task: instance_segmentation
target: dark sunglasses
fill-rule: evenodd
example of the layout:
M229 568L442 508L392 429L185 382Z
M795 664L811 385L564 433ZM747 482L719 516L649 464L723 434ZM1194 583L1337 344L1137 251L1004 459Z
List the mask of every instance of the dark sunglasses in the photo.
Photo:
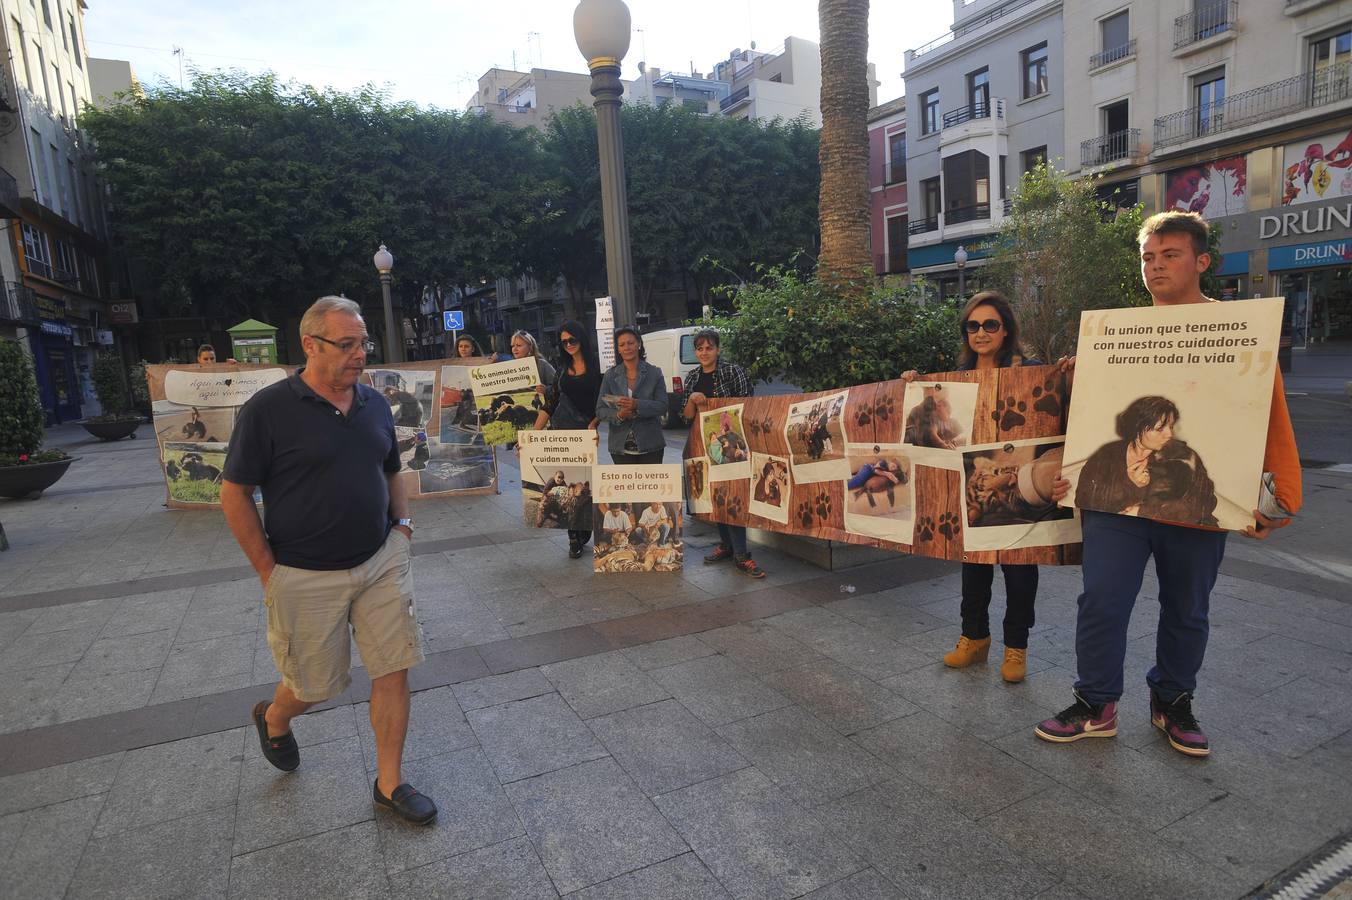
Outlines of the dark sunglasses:
M973 320L969 320L963 323L963 330L969 334L976 334L979 330L983 330L988 333L995 333L1001 330L1003 326L1002 320L994 319L988 319L981 322Z
M580 339L573 337L560 338L560 346L576 346L580 344Z

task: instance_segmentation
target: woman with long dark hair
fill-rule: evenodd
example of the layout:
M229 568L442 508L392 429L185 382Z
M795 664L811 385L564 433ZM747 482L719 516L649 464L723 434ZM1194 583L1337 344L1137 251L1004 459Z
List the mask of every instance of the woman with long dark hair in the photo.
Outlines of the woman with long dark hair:
M594 413L598 400L602 379L597 353L588 336L589 332L580 322L570 320L563 323L558 334L559 353L556 366L557 378L546 388L544 408L538 414L535 428L556 430L598 429L598 420ZM569 529L569 556L579 559L592 531Z
M642 338L634 326L622 326L614 332L616 356L620 361L605 374L596 408L597 418L609 424L608 447L613 464L661 464L665 449L665 439L662 429L662 419L667 413L668 405L665 377L661 369L646 362Z

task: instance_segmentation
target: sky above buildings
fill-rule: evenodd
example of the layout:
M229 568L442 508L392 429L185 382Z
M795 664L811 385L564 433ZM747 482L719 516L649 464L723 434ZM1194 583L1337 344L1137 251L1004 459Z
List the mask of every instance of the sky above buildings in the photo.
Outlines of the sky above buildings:
M394 99L454 109L463 108L481 75L492 67L527 69L533 67L583 71L585 67L571 30L575 0L389 0L379 4L349 0L231 0L90 0L84 19L90 56L130 60L144 85L189 78L190 69L240 68L254 73L271 69L283 78L348 90L369 82L388 87ZM622 77L635 78L639 60L667 71L707 73L735 47L775 51L788 35L819 41L817 0L627 0L635 29ZM946 32L952 17L952 0L873 0L871 7L869 60L877 65L879 103L902 95L903 50L917 47Z

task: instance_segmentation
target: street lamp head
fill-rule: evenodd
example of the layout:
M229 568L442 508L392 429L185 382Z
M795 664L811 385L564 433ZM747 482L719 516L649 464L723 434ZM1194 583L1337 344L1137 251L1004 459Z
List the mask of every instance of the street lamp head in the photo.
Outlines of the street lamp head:
M394 262L394 257L387 249L383 242L373 257L373 262L378 272L383 275L388 274L392 269Z
M964 246L960 245L955 252L954 257L954 261L957 267L960 269L964 268L968 260L968 254Z
M574 14L574 29L577 45L592 70L607 66L619 67L621 61L629 49L631 34L631 15L623 0L580 0Z

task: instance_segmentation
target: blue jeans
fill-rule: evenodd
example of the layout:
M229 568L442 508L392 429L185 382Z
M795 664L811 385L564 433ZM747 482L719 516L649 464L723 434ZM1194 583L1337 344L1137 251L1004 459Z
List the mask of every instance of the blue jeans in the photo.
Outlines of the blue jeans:
M717 522L721 542L732 550L736 559L743 559L748 556L747 539L747 529L742 526L736 526Z
M1128 623L1150 557L1154 557L1159 586L1160 610L1156 641L1156 662L1147 675L1148 686L1166 703L1194 692L1209 633L1209 599L1223 556L1227 533L1164 524L1147 519L1093 511L1082 512L1083 545L1083 592L1079 597L1076 629L1077 691L1089 704L1115 702L1122 696Z

